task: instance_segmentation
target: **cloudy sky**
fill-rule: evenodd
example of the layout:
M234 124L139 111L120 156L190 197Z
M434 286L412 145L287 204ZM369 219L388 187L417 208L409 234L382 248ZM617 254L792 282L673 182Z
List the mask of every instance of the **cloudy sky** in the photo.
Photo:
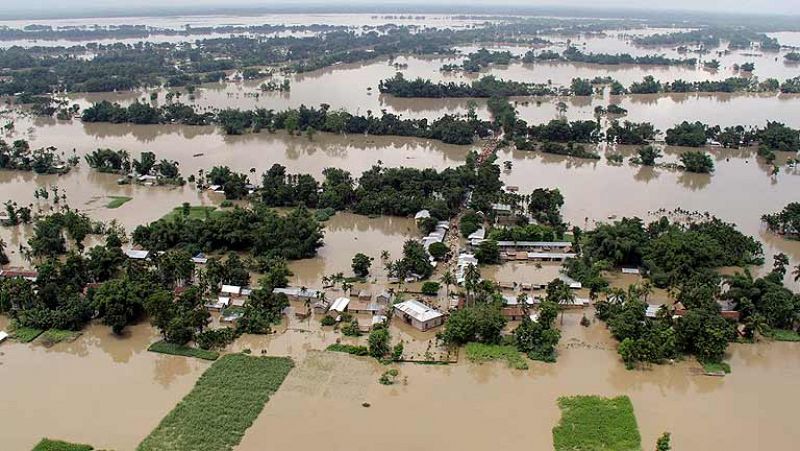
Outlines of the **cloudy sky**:
M266 6L287 4L296 5L323 5L330 6L339 4L357 6L375 4L382 5L398 3L428 5L436 4L445 5L483 5L490 4L505 5L579 7L588 6L594 8L665 8L681 10L755 13L800 14L800 0L672 0L668 2L643 2L639 0L458 0L391 0L387 2L379 0L294 0L290 2L286 0L155 0L138 0L131 2L116 0L0 0L0 15L23 14L30 17L47 16L54 14L95 12L121 11L131 8L141 10L147 8L167 8L180 9L194 7Z

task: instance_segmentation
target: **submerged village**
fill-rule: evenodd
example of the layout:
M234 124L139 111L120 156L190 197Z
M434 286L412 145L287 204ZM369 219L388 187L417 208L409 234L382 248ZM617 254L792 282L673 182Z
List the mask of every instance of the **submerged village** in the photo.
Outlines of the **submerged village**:
M0 20L0 363L0 449L38 450L423 449L435 442L448 449L660 450L796 449L800 434L793 426L800 358L800 24L796 16L606 15L577 14L297 13Z

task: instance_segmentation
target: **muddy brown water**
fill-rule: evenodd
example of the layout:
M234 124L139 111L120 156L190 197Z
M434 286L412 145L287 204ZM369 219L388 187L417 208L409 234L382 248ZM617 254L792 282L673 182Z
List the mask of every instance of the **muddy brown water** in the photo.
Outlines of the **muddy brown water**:
M512 169L502 173L503 182L529 192L538 187L558 187L565 196L564 217L574 225L590 228L595 222L635 215L649 219L657 218L656 210L682 208L688 210L707 211L727 221L736 223L744 232L755 236L764 242L768 259L776 252L787 253L795 266L800 259L800 242L782 239L764 230L760 221L761 214L780 210L788 203L796 200L800 182L797 168L782 167L777 176L771 176L771 167L757 160L752 149L738 150L710 149L716 165L715 174L689 174L667 169L636 167L626 162L618 166L609 164L605 159L596 161L503 149L498 153L498 162L512 161ZM5 139L29 138L34 146L57 145L69 155L74 148L80 157L98 147L125 148L134 156L145 150L153 151L161 158L178 160L184 177L216 165L227 165L235 170L248 173L253 168L252 182L258 183L262 172L275 163L284 164L290 173L307 172L319 177L325 167L343 167L357 175L374 165L444 168L462 164L470 147L449 145L427 140L391 137L337 136L321 133L310 140L304 137L291 137L282 132L226 137L212 127L144 126L34 120L23 118L17 121L16 131ZM63 176L43 176L11 171L0 172L1 201L12 199L21 204L37 203L32 195L36 188L57 185L66 191L69 205L88 211L92 217L106 221L116 219L130 232L137 225L155 220L183 202L211 205L221 201L223 196L197 192L192 186L177 188L116 185L117 176L91 171L83 161L80 167ZM376 258L386 248L396 257L403 241L415 235L410 222L397 218L376 220L353 215L343 215L332 221L327 245L316 259L295 264L299 282L309 282L315 273L347 272L353 253L366 251ZM22 228L1 228L0 233L13 252L26 237ZM115 210L106 209L107 195L127 195L134 199ZM665 149L664 162L675 162L685 149L669 147ZM624 146L616 150L628 157L636 150ZM790 155L782 154L779 161L784 161ZM49 202L39 201L44 209Z
M436 118L446 114L465 114L470 101L475 101L479 117L489 118L485 99L441 99L399 98L378 93L378 85L381 80L393 77L398 70L391 63L407 64L408 68L400 70L407 79L421 77L444 82L469 82L481 75L492 74L502 78L528 82L546 83L550 80L557 85L569 85L571 79L578 76L589 78L596 76L630 77L621 81L626 85L650 73L665 81L681 78L690 80L724 78L730 74L709 75L694 69L670 67L616 66L560 63L514 64L502 67L493 67L480 75L439 73L440 65L459 61L452 58L400 57L393 60L383 59L362 63L344 64L303 74L290 75L291 91L287 93L262 93L259 88L263 81L203 84L192 99L185 93L178 100L204 108L237 108L246 109L263 108L282 110L302 105L317 106L323 102L335 109L343 108L355 114L378 113L384 110L410 118ZM768 120L777 120L796 127L800 126L796 113L797 95L715 93L711 94L692 94L605 96L554 98L515 97L520 117L532 124L545 122L558 117L556 105L562 101L569 106L565 115L570 120L593 120L595 107L617 104L629 110L627 119L635 121L649 121L663 131L683 120L697 120L720 125L763 125ZM85 108L100 100L110 100L125 105L137 100L149 102L149 91L113 93L78 93L69 96L69 101ZM159 103L163 103L168 90L158 89ZM281 81L284 76L276 76L274 80Z
M237 450L255 450L269 447L305 449L362 450L379 448L393 450L426 449L433 443L445 443L448 449L485 450L552 449L552 430L561 416L556 404L557 397L584 394L607 396L628 395L633 403L644 449L652 449L659 434L670 430L675 449L696 451L708 449L712 440L715 448L734 450L764 449L791 450L800 436L793 424L793 407L799 399L793 383L800 369L796 343L761 343L754 345L731 345L729 359L734 371L723 378L702 376L697 362L689 360L638 371L626 371L617 356L607 330L598 322L585 329L577 324L581 314L567 314L557 364L532 363L528 371L509 370L503 363L478 365L464 362L444 367L407 364L385 366L344 355L310 353L290 375L245 436ZM400 370L398 384L387 387L376 382L383 371L394 366Z
M0 392L0 420L2 435L2 448L6 450L28 450L43 437L57 438L80 443L90 443L99 449L132 450L191 389L199 375L209 366L209 362L148 352L146 348L160 337L147 323L130 327L122 338L115 337L107 326L97 324L86 327L81 337L70 343L60 343L48 348L39 343L23 344L8 340L0 345L0 375L4 388ZM8 319L0 315L0 330L7 330Z

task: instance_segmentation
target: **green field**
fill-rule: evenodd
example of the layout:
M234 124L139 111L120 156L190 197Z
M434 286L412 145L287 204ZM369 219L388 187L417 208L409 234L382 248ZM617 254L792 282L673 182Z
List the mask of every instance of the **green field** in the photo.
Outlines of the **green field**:
M53 440L45 438L40 441L33 449L32 451L90 451L94 450L93 446L81 444L74 444L59 440Z
M122 196L107 196L110 200L106 206L106 208L113 209L119 208L119 207L133 199L132 197Z
M465 348L466 356L470 361L479 363L496 360L505 360L511 368L523 370L528 369L528 365L524 356L517 350L515 346L491 345L473 342L467 344Z
M148 351L174 355L199 358L206 360L216 360L219 356L218 352L208 350L170 343L162 340L154 343L148 348Z
M631 401L626 395L614 398L604 398L596 396L559 397L558 402L562 414L560 423L552 430L555 451L597 451L601 450L616 451L641 451L641 439Z
M212 216L220 214L222 210L217 210L217 207L211 206L190 206L189 211L188 218L197 219L206 219L207 215ZM161 218L163 220L171 220L178 216L184 216L183 207L178 206Z
M72 341L81 335L81 332L70 331L66 330L54 329L50 329L41 334L40 338L40 342L48 346L64 341Z
M38 329L26 327L20 327L15 329L11 332L11 336L18 341L24 343L29 343L35 339L45 331Z
M706 374L717 375L727 374L731 372L731 368L729 364L725 362L701 362L701 363Z
M216 361L200 378L193 389L161 422L156 428L138 447L139 451L160 450L193 450L216 451L230 450L238 444L246 431L260 413L271 395L276 392L294 365L293 361L286 357L255 357L242 354L228 354Z
M776 329L772 331L771 336L774 340L778 341L795 342L800 342L800 334L792 330Z

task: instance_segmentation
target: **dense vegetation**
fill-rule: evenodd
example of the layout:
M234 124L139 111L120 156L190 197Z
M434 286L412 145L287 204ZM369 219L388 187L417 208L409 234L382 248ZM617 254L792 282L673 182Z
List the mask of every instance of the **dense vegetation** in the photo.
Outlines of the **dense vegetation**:
M61 173L69 171L70 167L77 165L77 157L70 157L67 161L63 157L63 153L60 155L55 147L50 147L31 149L28 141L21 139L15 141L10 145L0 138L0 169L26 171L32 171L39 174L50 174Z
M686 31L678 31L670 33L662 33L634 38L634 43L644 46L680 46L701 45L708 48L720 47L722 41L727 41L730 49L746 49L757 43L762 50L779 50L780 46L777 40L763 33L737 27L715 27Z
M278 389L294 365L289 357L253 357L241 354L230 354L219 359L202 375L191 392L162 420L158 426L139 446L138 450L188 449L227 450L237 445L269 399Z
M788 204L779 212L763 215L761 219L771 231L795 239L800 238L800 202L793 202Z
M82 118L84 122L126 122L143 124L166 123L178 123L190 125L217 124L229 135L237 135L251 132L285 130L291 134L304 132L311 137L315 131L321 131L340 134L345 133L418 137L438 140L452 144L471 144L475 136L486 136L488 132L487 124L471 114L466 117L447 115L430 122L426 119L403 119L399 116L383 111L380 116L373 116L370 111L366 116L354 115L342 110L332 111L324 103L319 109L304 107L277 112L265 109L246 111L230 109L214 112L196 113L193 107L180 104L173 104L160 107L145 105L135 102L126 108L104 100L84 110Z
M147 225L137 227L132 234L133 242L152 251L157 251L175 248L187 249L192 255L201 251L249 251L257 257L296 259L312 257L322 244L322 234L320 225L306 208L298 208L283 217L266 207L257 204L250 208L235 208L210 217L204 220L178 216L171 219L162 219Z
M397 73L393 78L380 81L379 92L399 97L442 98L451 98L470 97L483 98L497 96L505 97L512 96L540 96L557 95L566 93L549 85L543 84L526 83L499 79L492 75L488 75L469 83L442 82L434 83L428 79L417 78L413 80L406 79L401 73Z

